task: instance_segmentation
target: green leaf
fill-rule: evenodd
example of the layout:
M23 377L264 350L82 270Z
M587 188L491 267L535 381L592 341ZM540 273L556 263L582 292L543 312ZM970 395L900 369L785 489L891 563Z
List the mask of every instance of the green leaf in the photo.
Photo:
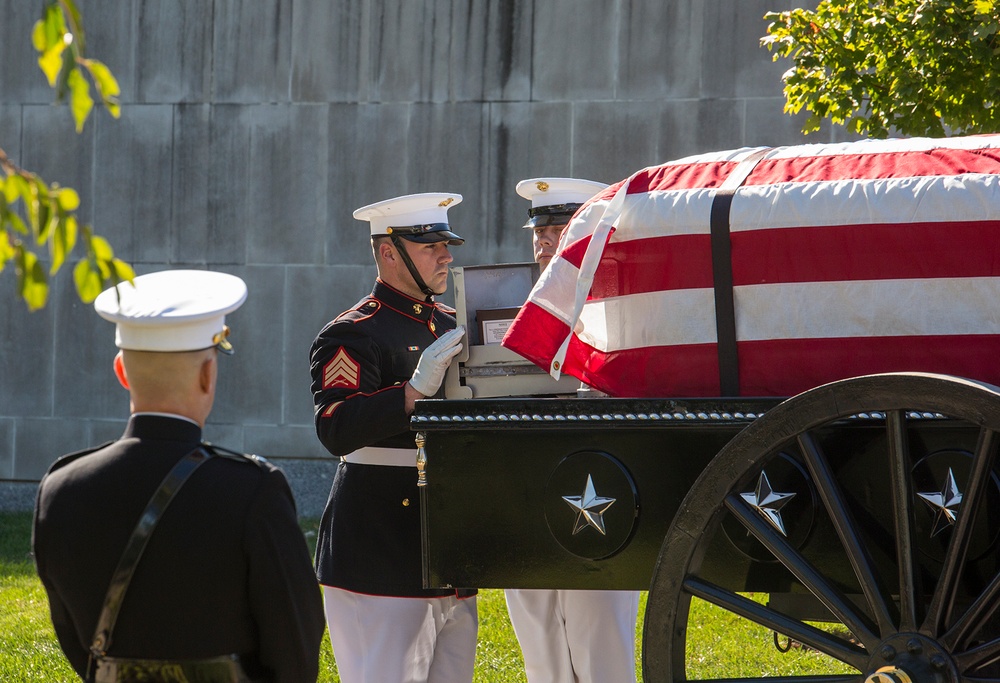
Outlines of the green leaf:
M6 230L0 230L0 272L2 272L7 262L14 257L15 251L14 246L10 243L10 238Z
M76 243L78 229L76 217L67 216L62 220L58 221L54 231L50 247L52 259L52 264L49 271L51 275L56 274L65 261L66 257L71 253Z
M44 21L40 19L34 23L32 34L32 43L37 52L44 52L47 45L45 33L45 25Z
M3 185L3 193L8 204L13 204L20 198L25 196L28 188L27 183L24 178L19 175L14 175L8 177Z
M102 291L103 283L100 272L90 258L80 259L74 269L74 282L79 298L85 303L91 303Z
M94 104L93 100L89 93L90 87L86 79L81 74L79 70L74 68L69 74L67 82L71 92L70 106L76 125L76 129L78 133L82 131L85 122Z
M35 254L19 247L17 261L18 289L19 293L31 311L39 310L45 306L48 292L48 285L45 273Z
M993 12L995 4L995 0L974 0L973 5L976 13L982 15L987 15Z
M94 258L98 261L111 261L114 256L113 250L107 240L97 235L92 235L89 239L89 248Z
M50 87L55 87L59 74L63 67L63 63L62 54L66 47L65 43L59 43L43 51L38 60L39 66L47 78Z
M61 188L55 192L56 198L61 209L65 211L74 211L80 206L80 199L78 194L73 188Z
M111 263L115 279L119 282L127 281L134 284L135 274L131 266L127 263L119 259L115 258Z
M29 230L20 217L16 213L10 212L7 216L11 226L16 232L27 235Z
M94 79L96 86L104 99L117 97L120 93L119 84L108 67L100 61L92 59L87 59L87 65Z

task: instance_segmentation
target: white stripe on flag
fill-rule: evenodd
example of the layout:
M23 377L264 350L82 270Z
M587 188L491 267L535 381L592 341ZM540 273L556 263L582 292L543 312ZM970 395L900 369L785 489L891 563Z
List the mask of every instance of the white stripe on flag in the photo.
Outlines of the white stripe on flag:
M779 339L984 334L1000 334L1000 278L940 278L932 279L797 283L742 286L735 289L737 337L740 341ZM652 346L714 343L716 339L713 293L709 288L653 292L588 302L580 318L584 328L578 335L582 341L604 352Z
M791 182L739 188L735 193L730 213L730 228L732 232L764 229L838 225L928 223L954 221L1000 220L1000 176L986 174L968 174L957 176L932 176L869 180L844 179L835 181ZM687 234L709 234L712 201L716 192L711 189L687 189L675 191L655 191L628 196L612 242ZM571 223L575 239L585 236L593 227L588 220Z

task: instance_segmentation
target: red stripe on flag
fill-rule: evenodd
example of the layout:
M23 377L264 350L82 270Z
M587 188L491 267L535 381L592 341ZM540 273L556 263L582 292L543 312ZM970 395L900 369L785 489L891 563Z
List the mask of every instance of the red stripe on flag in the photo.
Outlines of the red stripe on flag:
M1000 385L1000 335L956 335L948 336L800 339L739 342L741 396L790 396L829 382L854 376L887 372L930 372L950 374ZM717 355L715 344L638 348L604 354L575 340L566 359L566 371L598 389L617 397L710 397L719 395Z
M570 331L568 326L550 313L530 301L524 304L502 339L501 345L511 350L544 369L548 369L562 342Z
M739 231L732 234L733 279L736 286L772 283L1000 276L1000 221L978 221L966 223L921 223L802 227L782 229ZM678 235L611 243L606 246L591 289L591 298L603 298L674 289L709 288L713 287L710 237L706 235ZM575 243L568 252L574 260L583 256Z
M895 152L822 156L807 156L761 161L747 179L745 185L758 185L785 182L826 182L847 179L885 179L930 176L949 176L971 173L994 174L1000 162L1000 150L992 149L971 150L939 148L923 151Z
M734 284L741 285L775 282L791 282L997 276L1000 271L1000 220L957 223L920 223L831 226L767 230L741 231L732 234L733 272Z
M994 174L1000 162L1000 149L984 148L971 150L939 148L936 149L898 152L848 154L808 155L774 159L765 159L758 163L743 185L759 185L788 182L826 182L849 179L854 180L868 180L977 173ZM709 161L680 164L668 164L643 170L633 178L628 190L628 195L652 191L673 191L719 187L739 161Z
M739 343L741 392L744 396L759 395L783 396L796 394L824 383L858 375L888 372L929 372L955 375L995 384L1000 383L1000 335L941 335L940 336L775 340Z

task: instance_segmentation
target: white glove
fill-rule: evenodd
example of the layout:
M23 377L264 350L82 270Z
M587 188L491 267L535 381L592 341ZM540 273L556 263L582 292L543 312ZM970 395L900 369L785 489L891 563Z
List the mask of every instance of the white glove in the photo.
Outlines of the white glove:
M453 357L462 350L461 340L465 332L465 328L460 326L444 334L424 350L419 360L416 368L409 382L410 386L425 396L433 396L439 389Z

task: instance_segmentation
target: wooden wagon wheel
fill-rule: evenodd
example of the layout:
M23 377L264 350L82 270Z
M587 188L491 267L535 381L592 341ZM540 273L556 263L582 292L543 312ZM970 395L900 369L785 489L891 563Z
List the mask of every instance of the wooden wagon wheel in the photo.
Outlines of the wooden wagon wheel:
M944 683L1000 679L1000 634L996 613L1000 603L1000 562L996 543L997 497L996 453L1000 428L1000 388L951 377L925 374L887 374L843 380L805 392L768 411L720 451L692 487L673 520L660 552L649 593L643 639L643 666L645 683L721 679L805 681L865 681L869 683ZM715 604L714 612L749 624L770 636L802 644L823 670L804 675L796 669L763 672L755 668L753 645L746 645L746 668L702 674L689 647L698 617L692 605ZM713 583L712 551L736 523L780 573L784 573L805 596L821 605L827 618L812 621L752 599L744 590ZM813 531L811 540L794 542L781 526L779 486L767 490L769 506L758 486L771 463L790 457L803 465L814 493L816 513L827 536L822 554L809 551L824 531ZM928 434L965 434L965 469L932 495L913 480ZM850 430L861 422L878 436L858 452ZM851 479L843 473L861 457L868 474ZM868 504L876 497L861 480L883 487L881 507ZM937 503L937 526L929 532L923 518L933 512Z

